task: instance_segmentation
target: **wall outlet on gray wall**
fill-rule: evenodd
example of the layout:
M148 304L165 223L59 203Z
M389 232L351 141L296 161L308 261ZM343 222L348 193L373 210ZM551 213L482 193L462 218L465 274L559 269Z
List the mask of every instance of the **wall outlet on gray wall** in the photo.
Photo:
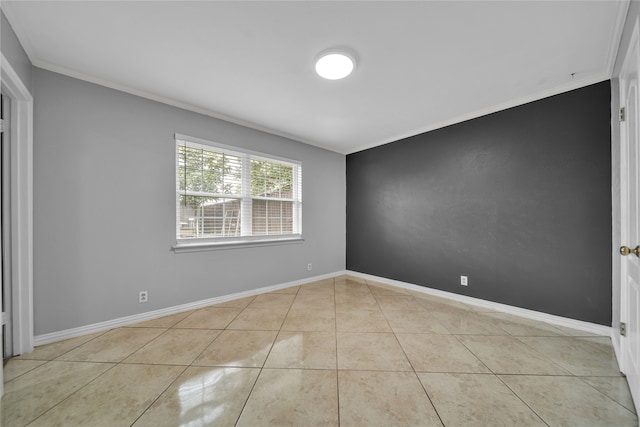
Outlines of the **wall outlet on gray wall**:
M460 276L460 285L464 286L468 286L468 277L466 276Z
M148 302L148 291L144 290L146 291L140 291L139 294L139 303L144 303Z
M312 271L312 263L308 263L308 271Z

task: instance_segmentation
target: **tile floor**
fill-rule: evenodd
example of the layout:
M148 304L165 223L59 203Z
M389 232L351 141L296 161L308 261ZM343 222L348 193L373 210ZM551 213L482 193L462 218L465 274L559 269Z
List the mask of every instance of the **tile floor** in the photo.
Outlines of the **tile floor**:
M33 353L12 359L5 368L5 395L2 401L2 426L261 426L280 425L303 426L473 426L573 425L638 426L638 421L624 377L620 376L609 338L558 327L358 279L345 276L304 285L38 347Z

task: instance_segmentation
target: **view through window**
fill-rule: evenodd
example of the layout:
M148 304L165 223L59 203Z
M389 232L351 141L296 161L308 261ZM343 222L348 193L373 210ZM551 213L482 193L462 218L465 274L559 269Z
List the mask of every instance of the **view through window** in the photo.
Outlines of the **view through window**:
M178 242L203 241L219 242L261 240L277 238L293 238L301 236L301 162L241 150L202 141L176 137L176 172L177 236Z

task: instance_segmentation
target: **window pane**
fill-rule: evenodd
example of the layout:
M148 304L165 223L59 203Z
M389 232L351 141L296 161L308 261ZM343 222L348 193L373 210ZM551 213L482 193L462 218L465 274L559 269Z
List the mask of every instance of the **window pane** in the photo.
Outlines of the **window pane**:
M290 183L286 183L282 186L281 193L281 197L284 198L293 198L293 185L290 181Z
M280 217L281 209L281 202L279 202L269 201L267 210L267 216L271 218Z
M180 189L188 191L240 195L242 190L242 161L240 157L220 152L191 147L181 146L179 150L178 166L180 170Z
M285 234L292 234L293 232L293 218L291 217L283 217L282 220L282 233Z
M223 167L223 155L219 153L209 152L203 152L202 174L203 178L203 191L214 193L218 193L217 188L221 178L220 171Z
M220 198L212 198L197 196L192 196L180 195L180 221L179 234L178 238L198 238L231 237L240 236L240 200L236 199Z
M186 180L186 172L184 168L179 168L178 173L178 186L179 190L185 190Z
M186 167L195 170L200 170L202 161L202 149L199 149L191 147L184 147L186 159L185 157Z
M253 216L256 217L266 217L267 212L266 208L267 204L267 200L253 200L252 207Z
M227 194L241 194L242 190L242 161L241 157L224 154L222 188L219 192Z
M251 194L254 196L279 198L286 197L291 197L291 191L293 179L293 166L281 164L264 160L251 160Z
M267 235L267 219L266 215L267 209L267 200L252 200L252 231L253 235Z
M266 200L253 200L252 212L253 216L253 228L252 226L253 235L268 235L293 234L293 202Z
M185 172L185 183L187 191L202 191L202 174L201 170L195 170L187 168Z

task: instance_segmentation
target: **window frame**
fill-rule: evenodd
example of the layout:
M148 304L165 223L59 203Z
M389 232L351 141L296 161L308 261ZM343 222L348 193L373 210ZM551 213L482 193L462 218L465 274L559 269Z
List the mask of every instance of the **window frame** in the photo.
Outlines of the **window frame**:
M302 234L302 161L291 159L219 143L199 138L176 133L174 139L175 161L174 171L175 187L175 212L174 233L175 243L173 248L176 252L220 249L233 247L274 245L296 243L304 241ZM180 188L179 170L180 172L179 157L180 147L185 145L220 152L240 157L242 166L241 178L242 184L240 196L233 194L216 194L217 197L241 200L240 212L241 235L230 237L202 237L180 238L180 196L185 193ZM292 211L293 233L289 234L267 235L253 235L252 212L252 200L279 200L283 202L283 198L271 198L251 195L251 160L259 160L289 165L293 167L292 176L293 185L292 198L285 201L293 201Z

